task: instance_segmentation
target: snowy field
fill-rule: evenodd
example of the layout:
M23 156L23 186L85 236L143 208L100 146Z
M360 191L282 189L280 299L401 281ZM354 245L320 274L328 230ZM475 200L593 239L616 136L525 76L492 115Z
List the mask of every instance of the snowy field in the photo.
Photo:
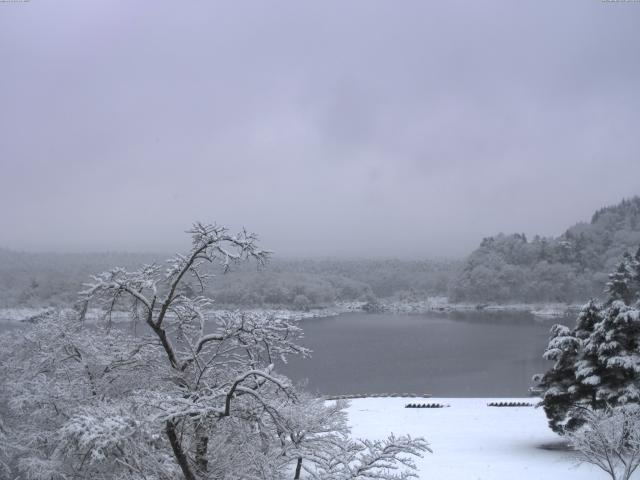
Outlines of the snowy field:
M560 438L549 429L542 409L530 407L488 407L487 403L494 401L517 401L535 404L536 399L435 398L429 399L393 398L367 398L352 400L349 409L349 416L353 437L382 438L391 433L425 437L434 452L417 461L420 480L546 480L550 479L575 480L595 480L608 478L606 474L595 467L585 464L578 466L571 452L548 449L543 447L558 444ZM408 403L427 403L448 404L450 408L430 409L403 408Z

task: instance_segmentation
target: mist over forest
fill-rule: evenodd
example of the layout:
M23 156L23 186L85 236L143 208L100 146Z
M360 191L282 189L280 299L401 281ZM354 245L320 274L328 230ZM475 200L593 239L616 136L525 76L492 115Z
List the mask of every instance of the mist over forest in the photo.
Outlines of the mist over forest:
M590 222L576 223L558 237L534 237L529 239L523 234L499 234L481 240L480 245L466 258L455 260L435 260L303 258L282 258L276 253L268 264L261 268L245 264L236 265L227 273L214 270L209 292L220 307L269 307L305 310L330 306L337 302L370 301L377 299L399 302L415 302L431 297L448 297L451 302L476 303L550 302L585 303L589 298L601 296L608 276L625 252L635 253L640 245L640 197L633 197L616 205L602 208L594 213ZM82 286L92 275L116 265L131 269L154 262L161 264L170 255L135 253L87 253L83 254L31 253L0 249L0 308L62 306L74 303Z

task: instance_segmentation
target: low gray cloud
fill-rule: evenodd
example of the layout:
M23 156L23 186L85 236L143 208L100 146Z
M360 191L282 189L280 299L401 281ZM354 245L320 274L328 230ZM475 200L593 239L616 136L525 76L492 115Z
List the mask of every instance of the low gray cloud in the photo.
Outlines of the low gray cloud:
M557 235L577 220L587 220L594 209L640 192L640 93L640 4L629 2L406 2L354 1L195 2L36 1L0 4L0 246L31 250L176 250L184 243L183 231L195 218L258 231L266 245L282 255L455 256L467 254L483 237L502 231Z

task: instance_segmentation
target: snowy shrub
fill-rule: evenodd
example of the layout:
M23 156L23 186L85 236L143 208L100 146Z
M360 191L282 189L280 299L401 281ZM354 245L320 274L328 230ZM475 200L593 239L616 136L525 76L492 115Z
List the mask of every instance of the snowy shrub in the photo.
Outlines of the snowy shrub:
M586 409L583 416L585 424L575 431L568 433L568 438L571 445L580 455L580 461L595 465L610 475L612 480L629 480L640 464L640 408L637 404L594 411L590 409Z

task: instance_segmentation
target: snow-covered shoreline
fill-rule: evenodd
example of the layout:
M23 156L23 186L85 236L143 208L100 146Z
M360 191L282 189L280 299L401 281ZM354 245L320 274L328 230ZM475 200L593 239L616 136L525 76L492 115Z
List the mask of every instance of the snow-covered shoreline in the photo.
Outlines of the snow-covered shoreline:
M574 453L562 448L562 439L548 428L543 409L531 407L490 407L486 405L493 401L522 401L537 403L531 398L431 398L428 403L447 404L447 408L418 409L404 407L413 400L413 398L366 398L351 400L348 412L353 438L383 438L391 432L395 434L409 434L414 437L422 436L429 442L433 452L417 460L418 479L475 480L538 480L546 478L569 480L606 479L606 474L589 465L577 466Z
M298 320L336 316L344 313L363 310L356 310L348 306L337 305L339 306L311 310L309 311L300 311L284 309L265 309L255 308L241 309L242 312L251 313L272 315L276 317L289 319L298 321ZM25 307L23 308L8 308L0 309L0 324L5 323L18 323L34 321L39 317L47 312L60 310L62 313L72 314L74 309L58 309L51 307ZM96 322L104 317L104 312L98 309L90 309L86 312L85 319L89 322ZM129 312L123 311L113 311L111 317L111 321L115 323L125 322L130 320L130 316ZM212 315L230 313L238 309L215 309L208 312Z
M446 297L431 297L424 300L410 301L387 301L381 300L375 306L379 311L395 313L414 313L443 312L520 312L529 313L539 317L560 317L576 313L581 308L581 304L551 303L511 303L507 304L487 303L450 303ZM365 308L363 303L360 309Z
M483 304L461 303L450 303L446 297L431 297L424 300L410 301L393 301L381 300L373 306L364 301L340 302L331 307L303 312L284 309L276 310L261 310L280 315L302 319L332 316L352 312L372 312L407 314L417 314L435 312L447 313L452 312L479 313L492 313L509 312L528 313L541 318L553 318L577 315L583 304L549 303L521 303L501 304L487 303ZM248 311L261 311L257 309Z

